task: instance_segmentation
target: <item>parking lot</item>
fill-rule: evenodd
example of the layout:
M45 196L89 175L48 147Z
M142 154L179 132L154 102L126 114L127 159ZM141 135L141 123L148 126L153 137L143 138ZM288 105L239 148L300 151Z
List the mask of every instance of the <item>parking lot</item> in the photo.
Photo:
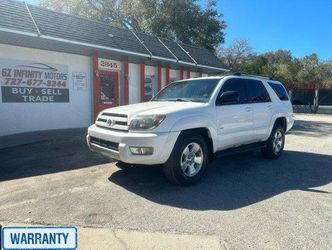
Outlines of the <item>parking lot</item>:
M14 147L0 150L0 222L5 224L12 223L63 225L75 225L81 227L91 227L193 235L216 235L227 249L332 249L332 115L311 115L297 114L294 128L286 138L286 144L283 156L277 160L266 160L257 152L251 152L219 158L213 161L200 184L188 187L179 187L168 183L159 167L142 166L125 170L120 169L106 158L89 151L85 143L84 131L79 131L71 136L61 137L54 140Z

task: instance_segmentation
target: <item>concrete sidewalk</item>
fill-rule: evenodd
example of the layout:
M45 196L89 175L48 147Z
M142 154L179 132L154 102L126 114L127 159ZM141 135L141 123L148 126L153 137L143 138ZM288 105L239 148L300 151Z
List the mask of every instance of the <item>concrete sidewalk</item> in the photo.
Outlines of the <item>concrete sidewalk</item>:
M101 250L106 249L118 250L127 249L144 249L165 250L169 249L184 250L208 249L210 250L223 249L227 249L226 244L222 241L217 236L172 234L166 233L129 231L119 230L114 230L102 228L80 228L78 231L78 249L97 249Z
M0 149L9 148L24 145L43 142L47 141L51 141L66 140L76 138L82 138L85 136L87 128L82 128L64 129L54 130L50 130L30 132L3 136L0 136Z
M199 235L179 234L175 234L155 232L144 232L125 230L115 230L107 228L82 228L78 227L78 249L82 250L92 250L96 249L101 250L110 250L108 249L117 250L140 250L142 249L147 250L151 249L158 250L170 250L174 249L179 250L194 250L198 249L221 250L228 249L226 242L220 240L218 236L212 235ZM0 224L4 226L42 226L40 225L30 225L18 223L9 224L1 223Z

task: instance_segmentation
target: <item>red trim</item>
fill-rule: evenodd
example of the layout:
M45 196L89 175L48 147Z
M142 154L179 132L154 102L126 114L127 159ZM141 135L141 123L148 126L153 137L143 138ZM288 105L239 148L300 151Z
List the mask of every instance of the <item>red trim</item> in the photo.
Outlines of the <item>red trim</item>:
M191 78L190 77L190 71L191 73L190 69L188 69L187 74L187 79Z
M111 106L111 107L118 106L119 106L119 73L117 72L106 72L103 74L106 74L113 75L113 76L115 80L115 87L114 85L115 97L113 103ZM108 108L109 108L109 107L105 107Z
M99 111L98 106L98 93L100 93L99 78L98 76L97 78L98 66L98 57L97 55L93 55L92 59L93 67L93 112L92 117L93 121L95 120L97 116Z
M159 63L157 73L157 87L158 93L161 89L161 86L162 72L161 66Z
M182 67L180 70L180 80L183 80L184 78L184 71Z
M124 66L124 102L125 104L129 104L129 78L128 80L129 74L129 65L128 60L126 60L123 62Z
M145 65L142 61L140 64L140 88L141 86L140 91L140 98L141 102L144 102L145 92L145 87L144 89L145 81Z
M166 84L167 86L170 82L170 76L169 65L166 65Z

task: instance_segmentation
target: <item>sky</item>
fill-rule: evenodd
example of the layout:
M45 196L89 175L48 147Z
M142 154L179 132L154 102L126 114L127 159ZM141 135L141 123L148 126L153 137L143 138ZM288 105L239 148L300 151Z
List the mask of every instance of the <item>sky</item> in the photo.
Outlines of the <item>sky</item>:
M222 13L227 24L225 40L225 46L227 46L237 39L243 38L248 40L250 44L257 53L261 53L281 49L290 50L295 57L302 57L311 53L317 53L322 60L332 58L332 0L217 0L217 5L218 11ZM26 0L31 3L36 4L39 0ZM198 0L203 6L206 0Z
M248 40L250 45L259 53L281 49L290 50L295 57L302 57L311 53L317 53L321 59L325 59L332 58L332 0L233 0L220 0L216 2L218 10L222 13L227 24L225 46L227 46L236 39L240 38L244 38Z

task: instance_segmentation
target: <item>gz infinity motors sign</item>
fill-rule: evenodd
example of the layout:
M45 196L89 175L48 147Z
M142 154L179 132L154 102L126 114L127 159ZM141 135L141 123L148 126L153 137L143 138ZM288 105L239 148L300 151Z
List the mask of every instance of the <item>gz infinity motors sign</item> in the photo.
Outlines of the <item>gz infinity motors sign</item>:
M29 61L25 61L4 59L0 59L0 81L2 96L2 102L19 103L25 102L28 103L42 103L65 102L69 102L68 73L68 69L67 65L52 64L48 63Z

